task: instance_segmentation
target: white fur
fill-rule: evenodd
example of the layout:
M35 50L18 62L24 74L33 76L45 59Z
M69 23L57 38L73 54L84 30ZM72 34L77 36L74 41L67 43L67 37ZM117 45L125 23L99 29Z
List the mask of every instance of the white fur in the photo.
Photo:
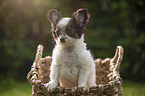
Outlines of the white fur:
M83 35L81 39L73 39L73 40L70 44L66 44L66 46L59 43L58 42L53 51L53 58L50 70L51 70L50 77L50 81L47 85L49 91L50 90L57 87L58 86L58 82L60 81L60 85L65 87L67 88L71 88L76 86L80 87L87 86L95 86L96 84L95 66L94 61L90 53L86 48L86 44L82 41L84 41L84 37ZM72 39L71 36L70 38Z
M57 25L58 26L62 29L63 27L67 25L70 20L70 18L69 17L65 17L65 18L60 19ZM64 30L63 29L63 31L64 31Z

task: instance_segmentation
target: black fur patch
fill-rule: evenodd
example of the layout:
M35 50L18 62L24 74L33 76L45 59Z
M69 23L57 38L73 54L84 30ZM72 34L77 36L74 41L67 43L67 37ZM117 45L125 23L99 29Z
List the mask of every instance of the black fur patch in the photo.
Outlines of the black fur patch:
M81 38L81 37L84 32L83 28L84 29L85 28L80 27L74 19L71 19L68 23L66 27L66 31L65 31L68 36L69 34L69 36L77 39Z

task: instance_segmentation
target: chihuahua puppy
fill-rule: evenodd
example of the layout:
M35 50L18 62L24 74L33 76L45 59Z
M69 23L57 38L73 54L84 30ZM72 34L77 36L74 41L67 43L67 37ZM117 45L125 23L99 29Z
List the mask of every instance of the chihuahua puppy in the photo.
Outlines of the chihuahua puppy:
M48 12L48 18L51 23L52 29L52 33L54 38L56 42L55 49L54 47L52 58L52 63L50 69L50 82L46 84L48 91L49 91L57 87L59 82L60 82L60 85L65 87L66 88L78 87L91 86L95 86L96 84L96 77L95 66L94 61L91 55L90 51L87 50L86 45L84 42L84 34L86 29L85 27L89 20L90 15L89 14L87 10L88 9L80 9L73 13L72 17L70 18L68 17L62 18L61 14L56 10L54 9L50 9Z

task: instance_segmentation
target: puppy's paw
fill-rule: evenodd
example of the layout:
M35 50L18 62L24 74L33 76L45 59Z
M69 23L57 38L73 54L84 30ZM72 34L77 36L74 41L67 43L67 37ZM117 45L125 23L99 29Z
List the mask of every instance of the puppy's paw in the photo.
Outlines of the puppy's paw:
M82 89L86 86L78 86L79 89Z
M82 88L86 86L86 83L82 81L80 83L79 81L78 88Z
M79 84L78 87L79 89L83 89L85 86L85 84Z
M51 92L59 85L55 82L51 82L50 80L50 82L46 84L46 86L49 92Z
M82 87L78 87L78 89L83 89L84 87L83 85Z

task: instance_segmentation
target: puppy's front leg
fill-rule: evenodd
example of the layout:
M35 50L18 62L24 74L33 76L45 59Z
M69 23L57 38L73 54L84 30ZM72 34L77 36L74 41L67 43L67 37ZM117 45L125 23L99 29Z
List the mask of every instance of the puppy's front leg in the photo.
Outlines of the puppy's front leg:
M46 85L48 89L48 91L50 91L57 87L58 86L59 76L59 65L54 64L52 63L50 70L50 80L48 84Z
M89 72L88 68L84 67L86 68L82 67L81 66L79 73L78 87L82 87L86 86L86 83L88 78Z

